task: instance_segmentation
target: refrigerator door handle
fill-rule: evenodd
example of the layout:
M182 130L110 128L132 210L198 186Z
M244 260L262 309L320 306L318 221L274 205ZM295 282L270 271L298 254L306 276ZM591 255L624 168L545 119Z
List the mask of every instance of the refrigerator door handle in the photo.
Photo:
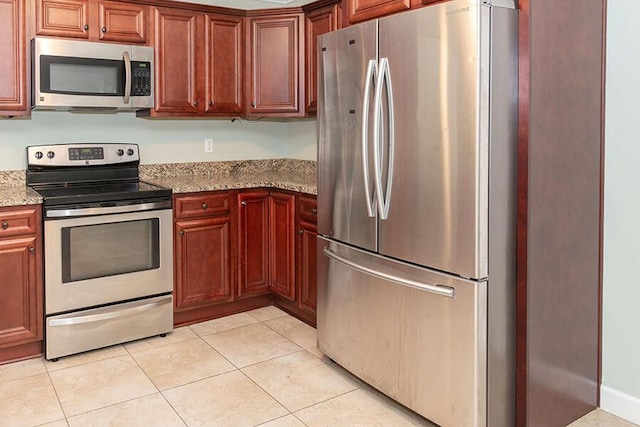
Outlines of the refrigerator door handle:
M391 197L395 146L394 139L395 128L394 124L393 95L388 58L381 58L380 63L374 98L374 159L375 167L374 171L378 206L380 213L380 218L384 220L388 219ZM382 163L381 136L382 94L383 87L385 87L387 94L387 115L389 128L387 166L387 177L386 192L383 192L382 183Z
M372 194L369 182L369 154L368 149L369 143L368 138L369 116L369 110L371 86L371 81L376 79L377 75L377 64L375 60L371 59L368 63L365 79L366 84L363 97L362 110L362 153L363 171L364 187L366 200L367 214L372 219L375 215L376 196L372 198Z
M440 285L432 285L403 278L383 272L372 269L345 258L337 254L327 247L324 247L323 252L326 256L330 258L371 276L380 278L397 283L404 286L432 293L450 298L455 298L455 289L451 287Z

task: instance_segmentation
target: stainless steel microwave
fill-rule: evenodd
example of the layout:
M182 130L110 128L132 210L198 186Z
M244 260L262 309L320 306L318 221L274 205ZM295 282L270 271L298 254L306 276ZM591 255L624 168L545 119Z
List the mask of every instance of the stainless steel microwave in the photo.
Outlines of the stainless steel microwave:
M45 38L34 38L31 43L32 59L32 108L37 110L90 111L94 110L117 111L132 111L154 107L154 51L152 47Z

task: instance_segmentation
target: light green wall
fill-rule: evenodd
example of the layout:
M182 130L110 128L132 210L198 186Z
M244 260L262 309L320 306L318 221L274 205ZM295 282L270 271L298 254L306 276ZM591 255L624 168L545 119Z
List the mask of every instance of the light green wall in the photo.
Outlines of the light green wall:
M637 104L640 94L640 50L637 45L640 38L640 29L637 18L640 14L640 0L613 0L608 2L605 162L604 262L603 299L603 324L602 385L640 399L640 109Z
M316 133L315 120L302 120L287 122L212 120L149 120L139 119L132 113L104 114L75 114L63 112L33 112L31 120L0 120L0 170L25 169L25 147L29 145L75 142L131 142L140 144L142 163L153 163L277 158L283 157L316 160ZM214 138L214 153L204 153L204 138Z

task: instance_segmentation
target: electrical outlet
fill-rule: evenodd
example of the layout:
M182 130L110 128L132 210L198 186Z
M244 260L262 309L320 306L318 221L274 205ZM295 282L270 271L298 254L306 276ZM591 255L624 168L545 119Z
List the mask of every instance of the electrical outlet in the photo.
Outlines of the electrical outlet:
M213 152L213 138L205 138L204 152L206 153L210 153Z

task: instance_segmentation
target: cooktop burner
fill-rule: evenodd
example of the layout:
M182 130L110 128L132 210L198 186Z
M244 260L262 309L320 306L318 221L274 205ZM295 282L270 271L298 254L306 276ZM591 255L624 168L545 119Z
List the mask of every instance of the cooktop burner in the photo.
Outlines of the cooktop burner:
M136 182L98 183L87 185L70 185L33 188L43 197L45 206L51 205L72 204L90 204L102 202L149 199L154 198L164 198L171 197L171 190L159 187L142 181Z

